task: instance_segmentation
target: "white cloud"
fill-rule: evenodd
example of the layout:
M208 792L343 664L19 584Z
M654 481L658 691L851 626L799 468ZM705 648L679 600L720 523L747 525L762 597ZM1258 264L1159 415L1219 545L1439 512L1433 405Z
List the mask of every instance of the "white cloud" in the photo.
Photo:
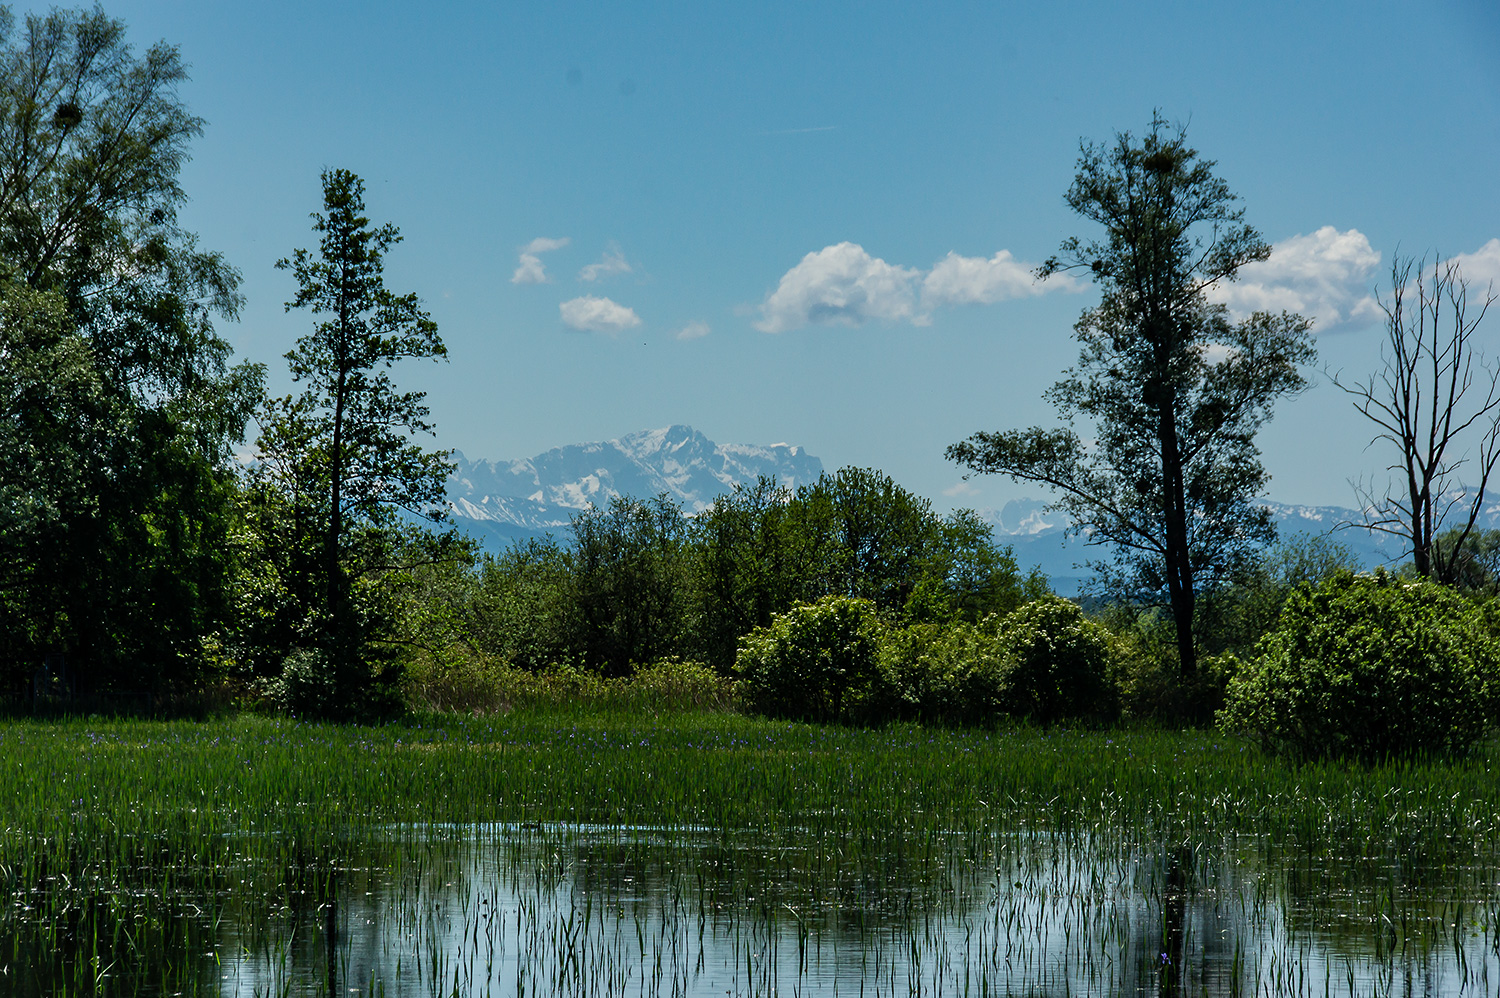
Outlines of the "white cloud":
M1236 282L1223 282L1208 290L1209 299L1226 305L1235 317L1243 317L1255 311L1294 312L1314 320L1317 332L1341 326L1377 320L1383 315L1371 291L1382 256L1372 248L1366 236L1354 228L1343 232L1326 225L1310 235L1298 235L1274 244L1268 259L1241 267Z
M1045 283L1035 280L1034 266L1017 261L1008 250L1001 250L990 258L961 256L951 251L928 272L922 283L922 302L925 307L966 304L988 304L1007 299L1041 294L1056 288L1079 289L1080 285L1068 274L1057 274Z
M677 340L690 340L705 337L712 331L707 323L700 321L691 321L675 333Z
M762 317L755 325L763 331L777 333L811 324L860 325L869 320L908 321L917 326L931 324L931 309L949 305L988 304L1011 298L1043 294L1056 290L1081 290L1083 285L1064 273L1041 283L1033 279L1034 266L1015 259L1008 250L1000 250L992 258L964 257L951 251L928 271L891 264L870 255L858 244L843 242L809 254L782 277L776 290L759 306Z
M797 265L787 272L760 308L763 318L754 325L763 332L778 333L812 323L857 326L870 319L925 321L917 313L913 286L921 272L915 269L894 266L869 255L862 247L846 241L806 255Z
M978 495L980 491L977 487L965 480L961 480L950 487L942 490L943 495L951 498L966 497L970 497Z
M1477 251L1471 254L1459 254L1452 258L1459 268L1471 291L1478 296L1476 300L1483 302L1486 290L1492 287L1495 293L1500 295L1500 238L1492 238Z
M631 308L619 304L606 297L597 297L588 295L560 303L560 313L563 322L571 328L583 331L615 332L640 325L642 321Z
M593 282L603 277L619 273L631 273L633 269L617 246L612 246L603 255L601 261L586 266L581 270L578 276L581 281Z
M563 248L570 244L570 239L566 237L558 239L538 237L522 248L519 258L519 264L510 281L516 284L548 283L550 279L546 275L544 265L538 254Z

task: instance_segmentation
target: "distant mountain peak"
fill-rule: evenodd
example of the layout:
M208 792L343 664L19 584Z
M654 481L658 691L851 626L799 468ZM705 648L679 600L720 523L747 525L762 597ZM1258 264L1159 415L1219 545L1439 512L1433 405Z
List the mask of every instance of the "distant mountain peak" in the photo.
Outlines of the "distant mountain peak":
M448 482L448 495L455 519L514 527L522 534L565 528L573 514L591 505L604 506L617 496L648 498L666 494L689 512L700 512L739 484L751 485L761 476L774 476L781 485L792 489L815 480L823 471L822 462L799 447L783 443L766 445L718 444L691 426L678 424L635 432L610 440L578 443L552 449L529 458L514 460L473 460L455 451L455 469Z

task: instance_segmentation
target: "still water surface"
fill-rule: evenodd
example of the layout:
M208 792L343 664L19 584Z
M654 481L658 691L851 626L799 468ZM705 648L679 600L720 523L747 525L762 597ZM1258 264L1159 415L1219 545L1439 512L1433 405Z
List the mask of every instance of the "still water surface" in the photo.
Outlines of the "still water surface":
M330 869L227 869L208 888L142 881L133 890L79 891L71 914L34 896L15 899L0 940L1 984L19 994L351 995L809 995L1500 995L1500 873L1484 865L1307 858L1256 840L1141 846L1117 838L1015 833L924 842L896 858L841 856L841 843L800 841L794 829L771 837L700 830L490 824L476 827L398 828L348 851L349 860ZM26 911L45 912L51 927L27 923Z

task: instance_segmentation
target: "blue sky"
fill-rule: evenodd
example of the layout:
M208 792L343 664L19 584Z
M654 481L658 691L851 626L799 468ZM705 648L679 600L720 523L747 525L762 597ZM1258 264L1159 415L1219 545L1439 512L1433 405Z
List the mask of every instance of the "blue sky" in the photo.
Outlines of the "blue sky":
M1363 377L1378 365L1381 331L1368 299L1396 253L1462 255L1474 281L1500 280L1500 8L1489 2L920 4L862 3L227 3L109 2L139 48L161 38L179 46L193 73L183 98L209 125L181 179L192 200L182 221L242 270L249 307L228 333L240 355L269 364L274 391L289 390L282 356L309 321L281 309L295 289L273 261L316 242L308 226L323 168L345 167L365 178L370 217L399 224L405 240L387 258L388 285L423 297L451 351L448 365L408 364L397 381L429 391L440 444L476 457L509 458L670 423L689 423L720 442L801 444L827 464L879 467L939 506L992 506L1039 489L990 478L963 483L942 448L976 431L1055 422L1040 394L1077 355L1071 326L1094 293L1053 281L1039 294L1024 274L1068 236L1094 234L1063 202L1081 141L1146 128L1154 108L1188 126L1189 140L1243 199L1248 219L1277 249L1270 262L1234 290L1233 307L1294 305L1316 315L1322 366ZM1319 373L1314 389L1282 406L1260 439L1278 501L1349 504L1351 477L1382 475L1386 460L1346 398ZM1482 335L1500 355L1500 313Z

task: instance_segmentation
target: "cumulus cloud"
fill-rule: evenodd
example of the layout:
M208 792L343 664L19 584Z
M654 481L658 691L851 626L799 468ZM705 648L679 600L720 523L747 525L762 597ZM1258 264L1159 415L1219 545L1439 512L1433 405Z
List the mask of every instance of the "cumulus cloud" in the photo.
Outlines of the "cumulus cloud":
M809 254L782 277L777 287L760 306L761 320L754 325L763 331L777 333L811 324L860 325L869 320L908 321L915 325L929 325L933 308L952 305L985 304L1058 290L1079 290L1082 286L1068 275L1058 275L1042 283L1033 279L1035 266L1015 259L1009 251L1001 250L992 257L964 257L952 251L928 270L894 265L871 255L855 243L843 242Z
M631 273L633 268L624 257L620 249L616 246L611 246L604 254L600 261L586 266L581 270L578 276L581 281L594 282L600 278L620 273Z
M1310 235L1298 235L1274 244L1268 259L1241 267L1236 282L1221 282L1208 290L1209 299L1227 305L1232 315L1241 318L1255 311L1294 312L1314 320L1317 331L1378 320L1382 314L1371 290L1382 255L1372 248L1366 236L1354 228L1341 232L1332 226L1323 226Z
M519 263L510 281L516 284L531 284L548 283L550 279L546 274L544 265L538 254L563 248L570 244L570 239L566 237L558 239L538 237L526 245L520 252Z
M1452 261L1457 264L1463 277L1468 283L1471 290L1477 293L1481 302L1486 289L1492 286L1496 293L1500 295L1500 238L1492 238L1473 254L1457 254Z
M642 321L631 308L619 304L608 298L588 295L560 303L561 320L571 328L583 331L615 332L640 325Z
M928 272L922 283L922 302L925 307L968 304L990 304L1007 299L1041 294L1059 288L1074 288L1079 285L1070 275L1057 274L1046 282L1037 281L1034 276L1035 267L1016 260L1008 250L1000 250L991 258L965 257L951 251Z
M760 307L762 318L755 327L768 333L779 333L811 323L857 326L870 319L922 321L916 312L915 286L921 271L893 265L868 254L861 246L845 241L808 254L782 277L777 287Z
M712 331L707 323L700 321L691 321L675 333L677 340L690 340L705 337Z

